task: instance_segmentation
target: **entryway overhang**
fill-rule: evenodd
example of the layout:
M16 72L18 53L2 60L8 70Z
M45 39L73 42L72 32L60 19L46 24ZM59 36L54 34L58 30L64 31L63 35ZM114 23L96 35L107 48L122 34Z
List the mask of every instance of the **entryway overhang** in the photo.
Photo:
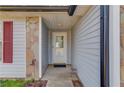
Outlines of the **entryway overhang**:
M76 5L64 6L37 6L27 5L29 6L21 5L17 5L13 6L0 6L0 11L10 11L8 12L13 11L24 12L28 11L26 12L68 12L69 16L73 16L74 12L76 8Z

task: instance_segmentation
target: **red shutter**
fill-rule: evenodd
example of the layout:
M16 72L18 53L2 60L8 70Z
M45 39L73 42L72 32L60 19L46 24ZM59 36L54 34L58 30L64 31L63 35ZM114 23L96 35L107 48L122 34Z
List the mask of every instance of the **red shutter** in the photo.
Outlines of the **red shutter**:
M13 61L13 22L11 21L5 21L3 24L4 27L2 28L4 29L3 34L3 63L12 63Z

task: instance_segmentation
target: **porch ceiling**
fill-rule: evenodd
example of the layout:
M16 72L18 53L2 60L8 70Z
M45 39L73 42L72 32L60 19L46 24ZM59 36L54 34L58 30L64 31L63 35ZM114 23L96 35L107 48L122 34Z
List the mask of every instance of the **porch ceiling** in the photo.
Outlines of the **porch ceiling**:
M77 6L77 7L75 11L73 16L70 16L66 13L61 13L53 14L49 14L43 15L43 18L46 24L50 30L71 30L72 28L78 21L82 16L84 16L91 6L89 5L81 5Z
M50 30L70 30L75 23L77 22L80 17L74 16L68 16L68 14L67 13L63 13L61 14L53 14L45 15L44 14L43 19L47 26Z

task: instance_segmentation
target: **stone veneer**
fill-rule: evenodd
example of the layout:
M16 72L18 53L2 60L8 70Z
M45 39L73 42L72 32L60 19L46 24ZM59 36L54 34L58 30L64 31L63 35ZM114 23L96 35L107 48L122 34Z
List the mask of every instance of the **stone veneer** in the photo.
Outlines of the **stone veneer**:
M38 65L39 59L39 17L26 17L26 69L27 73L26 74L28 78L38 78L38 74L39 70L37 69L39 69Z
M121 18L120 23L121 21L120 26L121 31L120 36L121 36L120 39L120 44L121 42L120 46L120 50L121 56L120 61L121 59L121 63L120 67L122 68L120 70L121 74L120 72L121 76L121 83L124 83L124 6L121 6L121 13L120 11L121 15L120 13Z

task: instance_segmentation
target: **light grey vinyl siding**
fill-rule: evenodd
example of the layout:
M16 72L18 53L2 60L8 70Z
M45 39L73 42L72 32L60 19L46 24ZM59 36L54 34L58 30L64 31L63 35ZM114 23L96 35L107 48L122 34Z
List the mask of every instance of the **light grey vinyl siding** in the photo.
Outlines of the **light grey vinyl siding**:
M26 47L26 43L25 45L26 41L25 42L26 38L26 32L25 25L26 27L25 22L25 18L21 18L23 19L9 19L13 21L13 62L14 63L10 64L3 63L1 60L0 65L0 78L25 78L26 76L26 49L25 51ZM1 27L0 29L3 33L3 21L0 21L0 25Z
M48 65L48 29L45 24L43 20L42 21L42 28L41 26L42 30L42 37L41 35L42 41L41 39L42 43L41 42L42 49L42 56L41 54L42 58L42 75L44 73Z
M72 35L72 63L73 67L77 70L77 73L81 81L84 85L85 86L100 86L100 6L94 6L92 7L91 7L84 17L77 23L73 30Z
M67 33L67 64L71 64L71 30L68 30Z

